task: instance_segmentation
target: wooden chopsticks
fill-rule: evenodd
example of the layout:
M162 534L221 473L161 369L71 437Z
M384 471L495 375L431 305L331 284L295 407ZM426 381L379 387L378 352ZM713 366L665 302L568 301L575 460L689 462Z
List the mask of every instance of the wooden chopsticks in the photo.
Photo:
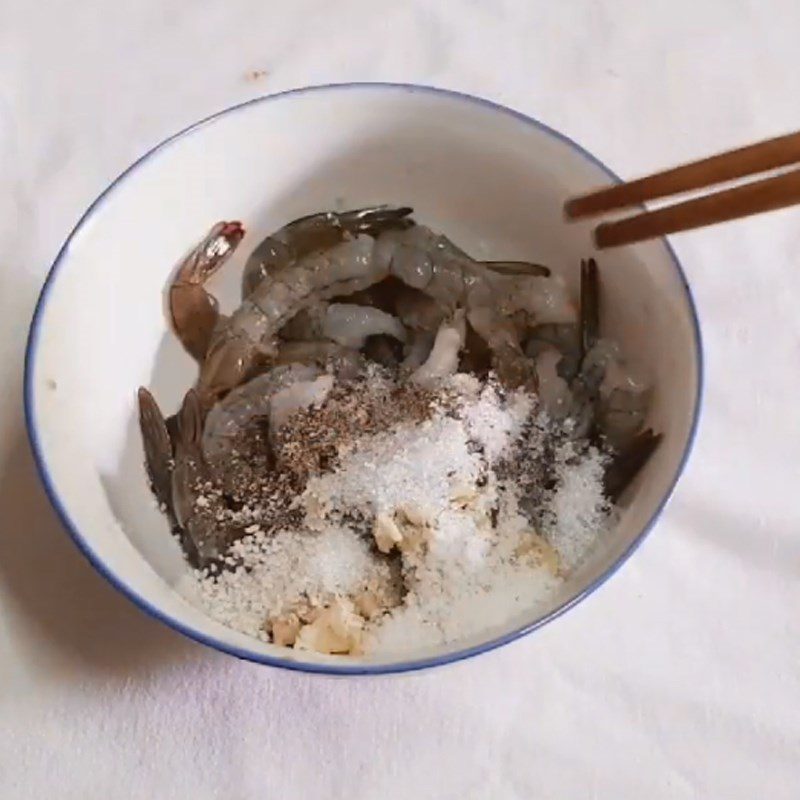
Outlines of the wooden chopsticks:
M569 200L565 205L565 213L568 219L579 219L688 191L703 189L725 181L748 177L764 171L800 164L800 131L707 158L626 183L609 187ZM600 224L594 231L596 246L601 249L631 243L781 208L800 203L800 168L775 176L755 181L652 211L645 212L617 221Z

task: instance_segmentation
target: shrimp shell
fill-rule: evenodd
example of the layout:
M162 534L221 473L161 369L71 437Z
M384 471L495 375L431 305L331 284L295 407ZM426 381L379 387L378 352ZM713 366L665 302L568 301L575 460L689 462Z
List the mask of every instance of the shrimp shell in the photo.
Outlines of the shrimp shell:
M169 292L169 306L173 328L184 347L197 361L202 362L219 318L218 304L215 298L205 290L204 284L225 262L233 253L246 233L240 222L218 222L183 261L177 271Z
M294 220L266 238L256 247L246 263L242 278L242 300L246 299L258 286L262 280L272 273L288 267L291 263L314 252L327 250L348 238L363 234L375 236L382 231L393 228L406 228L414 223L408 218L414 209L406 207L397 208L383 205L340 212L330 211L313 214Z

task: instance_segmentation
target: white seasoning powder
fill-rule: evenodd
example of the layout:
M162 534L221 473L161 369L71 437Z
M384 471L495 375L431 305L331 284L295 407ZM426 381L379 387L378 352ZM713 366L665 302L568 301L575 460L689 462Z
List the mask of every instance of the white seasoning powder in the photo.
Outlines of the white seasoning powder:
M557 485L547 504L548 517L547 532L548 538L558 552L565 570L571 570L580 564L597 538L598 533L607 527L611 508L602 490L602 480L606 457L593 448L589 449L588 453L579 458L572 443L560 447L556 455L557 471Z
M447 507L455 487L461 484L474 484L480 472L480 456L469 452L467 436L462 423L457 419L441 416L414 426L404 426L392 433L371 437L344 457L337 471L309 480L304 499L314 498L314 507L341 509L355 508L370 513L392 512L408 505L424 513L438 514Z
M468 433L484 447L486 457L490 463L494 463L503 452L519 435L522 425L529 416L534 405L532 396L522 391L514 392L506 404L501 405L496 388L490 384L484 387L476 401L464 404L463 416Z
M196 572L197 579L187 593L217 620L239 631L266 640L265 622L272 616L279 615L309 597L323 600L360 591L370 581L382 581L388 577L388 565L373 559L367 541L348 529L332 527L320 532L286 531L269 536L258 534L246 537L232 546L229 555L230 560L241 560L241 565L213 577Z
M391 611L372 632L367 642L367 651L384 655L399 654L412 648L430 647L476 635L506 625L514 619L545 609L562 581L546 569L517 557L516 552L521 540L519 536L501 537L488 548L480 565L470 564L468 569L460 569L453 563L446 567L436 559L429 560L427 568L421 571L416 587L405 605Z
M522 451L528 468L547 453L556 424L536 415L535 398L521 391L505 394L490 381L484 385L471 376L455 375L442 390L441 401L427 421L399 424L389 431L355 439L340 447L333 470L310 477L296 504L305 515L305 529L267 535L259 529L232 546L226 562L233 568L217 575L197 574L193 594L212 617L244 633L269 641L269 621L284 614L281 634L296 628L300 606L319 609L302 624L322 626L321 612L339 603L358 624L356 652L395 654L429 645L433 646L478 634L547 608L565 575L579 563L608 524L609 506L602 493L604 457L594 450L583 451L568 443L555 447L555 488L541 493L535 515L526 508L524 492L515 480L514 461ZM318 631L299 627L297 646L309 647Z

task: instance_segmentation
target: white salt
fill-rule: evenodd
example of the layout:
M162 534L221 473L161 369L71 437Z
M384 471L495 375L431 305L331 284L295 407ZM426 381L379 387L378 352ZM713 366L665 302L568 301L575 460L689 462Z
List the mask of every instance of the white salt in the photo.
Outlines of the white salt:
M606 458L592 447L587 454L577 457L573 444L569 443L560 448L556 455L557 467L557 486L547 505L549 520L546 531L549 540L559 553L563 565L566 570L571 570L580 564L597 538L607 527L611 507L602 490L602 481Z
M357 593L371 580L386 580L389 567L373 558L368 543L351 530L331 527L321 532L287 531L268 536L262 533L244 538L231 547L230 558L242 560L243 565L213 577L199 574L194 586L186 591L214 618L241 632L266 640L265 622L271 617L279 615L309 597L324 599Z
M602 493L603 457L595 450L581 451L569 443L556 448L554 490L542 493L540 530L521 509L521 490L514 480L513 459L521 453L533 463L543 452L554 426L542 415L530 426L536 400L521 391L504 396L491 382L483 386L471 376L455 375L448 381L441 407L427 422L400 425L385 433L362 438L341 449L335 470L311 477L297 503L306 515L306 529L266 535L259 530L232 546L228 563L240 565L216 576L200 576L196 588L201 605L215 618L240 631L268 640L265 622L309 600L329 609L333 602L358 603L368 586L373 595L366 618L361 644L371 653L394 653L445 643L488 632L548 607L565 574L581 562L608 524L609 506ZM376 609L374 589L397 581L387 560L375 555L375 550L399 553L407 593L401 603L399 594L384 591ZM364 520L376 536L373 542L362 526L347 524L348 519ZM512 472L499 478L498 467L512 462ZM310 634L298 638L307 647Z
M522 391L514 392L504 407L500 402L496 388L491 383L483 388L476 402L468 402L464 404L463 416L468 433L483 446L486 457L490 463L494 463L503 452L519 435L522 426L532 411L534 398Z
M495 628L497 632L514 620L546 608L548 603L561 584L561 580L548 570L517 557L516 551L523 539L521 535L501 535L496 541L489 543L479 559L471 559L465 552L463 560L430 558L418 572L414 589L405 605L390 612L372 632L367 641L368 651L385 655L398 654L413 648L439 645L479 634L485 635ZM471 531L468 524L462 527L467 532Z
M304 496L306 502L313 497L315 507L344 509L355 508L374 513L391 512L405 506L437 514L447 506L456 486L465 483L473 484L482 470L479 454L469 452L468 439L463 424L458 420L443 416L413 426L402 426L393 433L377 435L363 441L350 453L345 455L336 471L309 480Z

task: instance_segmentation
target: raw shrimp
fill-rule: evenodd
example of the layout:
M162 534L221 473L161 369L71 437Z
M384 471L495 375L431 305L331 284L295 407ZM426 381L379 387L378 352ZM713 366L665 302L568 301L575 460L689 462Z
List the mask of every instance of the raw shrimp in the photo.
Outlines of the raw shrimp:
M529 315L531 323L567 323L574 322L576 318L576 311L570 299L565 285L560 278L539 276L516 276L496 275L489 281L491 302L503 317L519 312ZM471 304L476 305L479 301L476 295Z
M216 299L205 290L204 284L232 254L246 233L240 222L219 222L181 263L169 291L169 304L173 327L178 337L188 352L200 363L205 356L212 334L220 318Z
M395 208L383 205L342 212L327 211L307 216L292 221L262 241L247 260L242 277L242 300L246 299L266 276L277 270L284 269L291 263L316 251L324 251L349 238L362 234L375 236L380 232L394 227L400 229L408 227L414 223L409 217L413 210L407 207Z
M603 380L608 366L618 355L615 344L599 341L599 275L595 259L581 260L580 271L580 311L578 325L578 350L577 369L570 382L573 395L573 415L576 420L574 435L580 437L589 435L595 423L596 409L600 386Z
M222 526L219 518L221 509L216 493L204 494L204 488L211 484L211 473L203 455L201 439L203 426L201 405L197 393L190 389L186 395L178 415L178 436L175 442L175 456L172 474L172 503L177 523L185 533L193 548L196 562L201 567L207 565L220 555L229 538L227 530Z
M380 237L382 242L391 241L394 245L391 260L391 273L407 285L420 290L451 312L459 305L469 309L484 305L501 308L506 314L521 310L535 315L539 322L561 322L574 320L574 311L562 280L538 274L502 274L470 258L446 237L435 233L425 226L417 225L403 232L390 231Z
M293 221L260 243L248 259L242 282L242 302L232 315L224 318L203 284L233 252L245 234L239 222L218 223L182 263L169 290L170 313L180 340L201 366L196 388L188 392L177 415L165 420L149 391L139 389L139 413L147 472L156 498L182 539L190 562L201 567L236 565L229 544L266 519L277 530L301 524L296 499L309 475L328 468L335 453L326 442L333 435L336 446L392 420L427 420L432 394L446 377L458 371L471 373L468 385L495 384L491 369L504 388L524 387L526 407L548 411L548 415L525 417L526 441L537 443L519 464L506 465L511 478L519 466L520 509L531 515L545 515L547 498L560 479L563 459L597 448L607 495L615 501L656 448L661 437L643 429L649 398L648 384L635 377L614 344L600 337L600 281L595 260L582 261L579 315L568 297L564 282L541 265L518 261L479 261L448 239L411 220L411 209L381 206L338 213L324 212ZM363 405L358 392L384 384L387 392ZM345 434L337 434L338 418L346 420ZM355 526L370 520L353 517ZM367 359L387 366L378 370ZM321 420L311 409L321 407Z
M243 381L262 360L272 361L277 353L275 336L287 321L309 305L339 295L344 296L367 288L388 276L392 250L380 237L360 236L336 245L322 253L313 253L267 275L214 336L201 371L199 386L204 394L213 398L222 395Z
M470 309L486 306L495 309L496 319L520 311L541 316L545 322L571 320L574 314L563 284L555 279L538 276L501 276L467 257L447 239L421 226L415 225L405 230L387 230L375 239L367 235L343 242L322 253L315 253L267 275L214 338L201 373L200 387L213 396L222 394L242 381L260 358L275 358L274 337L283 325L302 309L318 301L363 290L391 275L431 297L451 314L459 307ZM507 350L505 346L497 357L505 358ZM516 363L510 371L518 371ZM520 350L514 357L523 357Z
M597 409L600 397L600 388L609 367L621 358L618 346L609 340L599 339L584 357L577 375L569 384L572 396L572 409L570 415L574 418L576 423L572 433L574 438L581 438L592 435L597 423Z
M581 262L580 285L580 315L578 324L551 324L539 325L531 331L525 350L527 355L536 359L541 401L552 415L562 416L566 413L575 419L574 437L589 436L594 426L614 448L626 448L643 425L649 398L648 385L624 364L618 346L610 341L599 338L600 298L599 270L593 258Z
M542 275L501 275L469 257L448 239L420 225L400 233L390 232L381 237L380 242L390 239L396 243L390 266L393 275L434 301L440 312L449 313L460 307L466 309L470 325L486 341L493 353L493 364L501 379L511 385L535 386L535 370L522 351L516 324L507 321L518 312L542 321L551 322L569 321L575 316L562 282ZM430 329L436 317L434 306L418 301L402 300L398 300L398 311L403 321L415 327ZM404 309L403 302L411 306Z

